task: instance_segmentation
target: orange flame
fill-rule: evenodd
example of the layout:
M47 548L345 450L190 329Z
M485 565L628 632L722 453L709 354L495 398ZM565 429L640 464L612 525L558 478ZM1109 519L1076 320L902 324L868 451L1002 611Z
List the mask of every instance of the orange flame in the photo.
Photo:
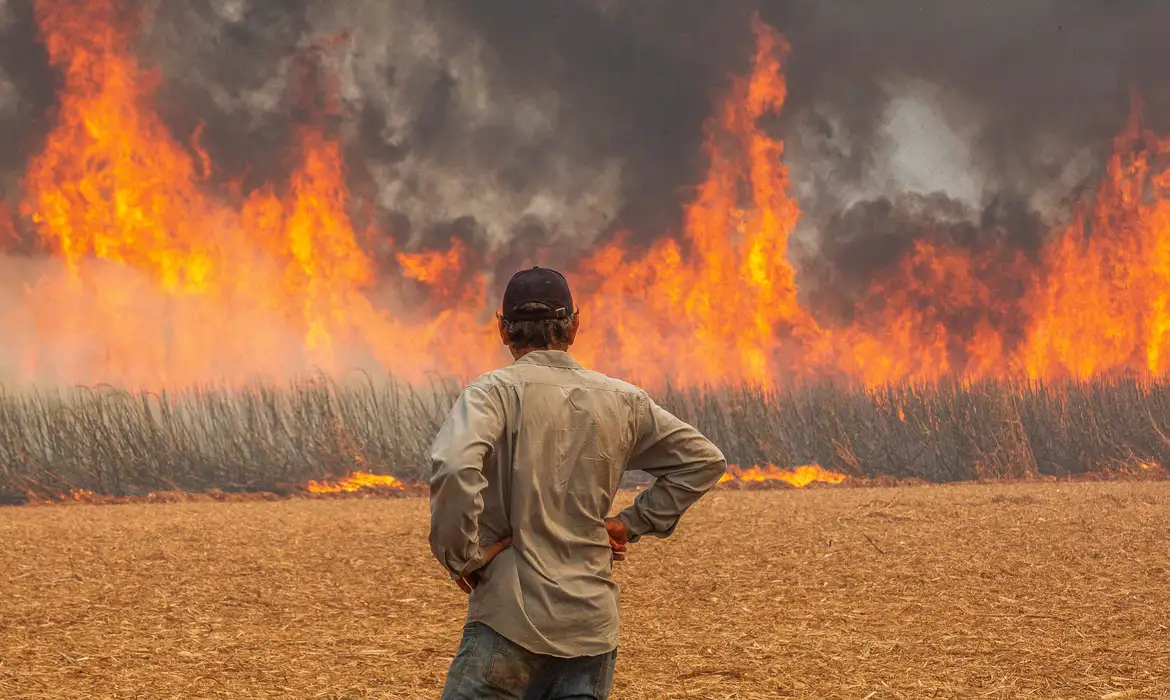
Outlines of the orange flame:
M397 320L372 304L373 264L361 247L347 212L348 196L339 143L314 124L299 132L301 163L291 172L286 194L279 198L269 186L250 193L234 206L203 191L209 160L196 144L189 148L175 142L149 104L154 81L129 53L135 14L120 0L78 4L54 0L37 0L37 15L54 65L64 72L59 122L26 175L27 198L22 209L63 266L38 278L26 294L26 307L4 321L25 360L18 373L23 381L94 383L104 381L139 387L182 386L204 382L239 381L312 369L336 373L358 366L388 366L411 379L437 367L465 374L484 359L472 353L495 345L468 337L453 353L439 330ZM483 291L451 292L446 299L465 302L441 317L445 322L474 328ZM409 275L425 284L437 283L443 271L458 267L459 251L453 250L432 273Z
M771 464L761 466L756 465L746 469L742 469L734 465L728 465L728 472L720 479L719 484L731 482L752 483L783 482L797 488L802 488L812 483L842 484L847 479L846 475L823 468L816 464L804 465L785 470Z
M1033 324L1023 355L1024 368L1031 378L1060 375L1083 379L1120 370L1165 375L1170 369L1170 234L1170 166L1157 172L1152 164L1170 154L1170 139L1161 140L1141 126L1141 104L1135 104L1125 130L1115 139L1114 151L1092 207L1080 207L1070 227L1059 233L1045 249L1045 284L1040 286Z
M789 48L772 29L757 20L754 25L758 40L754 71L748 78L735 81L719 115L708 124L709 175L686 213L683 240L662 239L641 258L632 257L620 239L602 248L582 266L592 292L586 306L592 318L604 318L609 328L583 334L579 352L590 364L618 366L622 372L654 383L669 379L690 386L713 381L763 384L778 379L777 352L788 339L815 336L818 329L796 299L795 271L786 256L789 238L800 211L787 192L787 171L780 160L784 146L757 128L758 118L782 106L787 92L779 67Z
M36 15L53 64L63 75L58 122L26 173L23 212L53 255L53 265L26 286L23 303L0 316L8 348L0 378L45 383L108 383L153 388L282 376L312 368L338 373L354 367L389 370L411 381L437 370L467 377L507 361L491 327L492 281L467 246L455 240L447 250L394 251L400 275L380 275L347 213L352 209L339 142L319 119L301 128L289 181L234 195L211 193L207 180L215 164L196 142L186 146L172 137L151 105L156 78L139 66L129 47L139 27L129 0L35 0ZM586 317L576 353L586 365L652 385L769 384L822 376L849 377L872 385L943 378L1091 377L1123 371L1165 376L1170 368L1170 140L1144 128L1136 105L1092 201L1077 209L1070 225L1053 233L1033 261L996 245L974 252L925 239L871 284L849 322L828 323L802 303L787 248L800 213L789 186L783 143L762 126L762 117L780 111L788 94L782 71L790 47L775 31L755 18L756 49L750 74L734 80L706 129L707 176L686 208L682 232L635 250L622 235L602 245L570 274Z
M352 493L362 491L373 491L388 490L399 491L405 488L403 483L394 477L386 475L379 475L360 472L353 472L346 477L336 481L327 480L323 481L310 480L306 487L309 492L319 494Z

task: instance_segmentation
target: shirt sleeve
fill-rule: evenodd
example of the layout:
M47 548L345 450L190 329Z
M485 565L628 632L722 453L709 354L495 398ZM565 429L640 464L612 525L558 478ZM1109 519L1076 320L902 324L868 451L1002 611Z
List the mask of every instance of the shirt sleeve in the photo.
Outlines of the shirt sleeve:
M655 482L636 497L632 505L619 513L631 535L632 542L645 535L663 538L672 534L681 515L703 495L717 484L727 469L726 460L720 450L697 430L660 407L647 397L642 406L637 440L628 468L643 470L655 478Z
M487 485L483 470L484 460L498 443L504 428L503 412L493 391L477 385L470 385L460 394L434 440L431 451L432 471L430 487L431 526L429 540L432 553L448 570L454 578L467 575L482 567L483 550L479 538L479 518L484 508L482 492Z

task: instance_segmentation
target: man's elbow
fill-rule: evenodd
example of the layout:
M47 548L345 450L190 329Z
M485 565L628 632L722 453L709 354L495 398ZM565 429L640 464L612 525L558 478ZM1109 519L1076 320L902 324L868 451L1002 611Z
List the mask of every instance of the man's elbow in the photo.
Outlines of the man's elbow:
M432 527L429 538L429 544L430 550L435 559L445 567L449 566L447 554L447 549L444 543L445 539L442 535L438 528Z
M474 561L480 550L478 533L474 531L466 531L451 520L438 519L432 526L429 541L431 552L438 561L452 572L459 572L465 569L469 563Z
M728 465L727 461L723 453L715 444L708 441L706 448L702 457L702 461L705 466L703 470L708 489L714 487L722 478L727 473Z
M432 537L430 544L430 548L433 556L452 576L456 575L466 567L467 561L467 557L461 555L460 553L445 545L443 539Z
M721 452L716 450L718 456L712 463L711 472L715 484L719 483L727 473L728 469L728 462Z

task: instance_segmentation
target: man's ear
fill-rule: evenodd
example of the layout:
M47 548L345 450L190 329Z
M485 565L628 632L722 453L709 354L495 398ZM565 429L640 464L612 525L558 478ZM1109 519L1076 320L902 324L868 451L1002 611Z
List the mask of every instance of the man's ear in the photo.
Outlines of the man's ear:
M573 316L568 335L567 344L571 346L575 341L580 325L580 311L578 310Z
M503 319L501 315L497 313L497 325L501 341L505 346L509 346L507 335L505 328Z

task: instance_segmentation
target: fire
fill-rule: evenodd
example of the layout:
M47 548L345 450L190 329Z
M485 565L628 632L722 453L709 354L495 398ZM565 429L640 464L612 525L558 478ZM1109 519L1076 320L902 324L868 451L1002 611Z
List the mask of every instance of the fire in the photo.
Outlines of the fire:
M321 481L310 480L306 487L309 492L319 494L353 493L363 491L400 491L405 488L403 483L394 477L387 475L379 475L360 472L353 472L344 478L336 481L329 480Z
M219 192L209 182L216 167L194 133L187 143L170 134L152 105L157 77L141 66L132 51L138 24L134 0L35 0L36 18L62 82L55 126L27 170L21 212L51 255L50 264L24 287L22 302L0 312L7 348L0 365L3 380L57 384L107 382L144 389L281 377L313 368L337 375L355 367L388 371L417 382L436 371L468 377L505 362L490 316L502 283L483 272L493 259L455 239L445 250L393 250L397 274L379 268L362 242L387 232L359 230L349 213L370 203L351 201L339 139L328 125L341 111L331 98L297 133L288 180L245 192L238 186ZM1170 139L1146 130L1136 104L1097 190L1032 258L994 244L972 251L927 238L873 280L847 321L831 322L802 300L788 246L801 212L790 191L783 142L762 126L763 117L782 111L788 93L783 71L790 47L774 29L755 19L756 48L750 72L732 81L705 129L706 177L685 209L682 230L641 249L617 235L568 272L585 315L576 352L588 366L654 386L768 385L828 376L879 386L907 380L1092 377L1121 372L1166 376L1170 369Z
M873 280L847 326L820 323L800 302L786 246L800 212L788 193L787 172L778 160L784 148L761 131L755 119L782 106L786 94L780 70L789 47L757 19L758 48L752 75L734 83L723 109L708 127L709 174L688 212L681 243L667 238L635 258L618 239L584 264L587 279L600 280L586 306L614 323L609 337L588 339L589 358L599 365L616 364L629 375L682 384L745 383L765 386L778 381L842 375L874 387L903 381L932 382L944 378L1088 378L1120 371L1164 375L1170 372L1170 260L1170 140L1142 128L1140 105L1135 105L1092 203L1078 209L1070 226L1051 235L1036 263L998 244L972 252L921 239L893 269Z
M271 185L243 195L212 196L204 185L211 163L196 141L188 146L174 140L150 105L154 78L139 67L128 49L137 26L131 2L119 0L78 4L56 0L37 0L37 15L53 63L65 77L58 123L27 172L24 212L61 265L29 285L25 306L3 321L24 361L16 372L21 380L54 383L112 383L151 388L240 381L310 369L339 373L356 366L389 367L412 379L437 366L464 374L478 359L472 352L495 345L469 337L452 351L439 329L400 321L370 301L375 269L347 212L349 203L339 142L316 122L301 128L296 149L300 158L281 197ZM476 308L465 303L483 299L483 292L451 293L445 321L476 328ZM444 265L411 268L407 253L398 256L411 277L425 283L459 265L459 252L441 254Z
M682 240L662 239L641 257L635 257L618 238L584 263L583 270L590 295L584 306L593 318L605 318L610 327L582 335L584 346L578 351L590 364L616 366L620 372L652 381L669 380L692 385L718 381L763 384L779 379L778 350L793 340L816 341L819 332L807 311L798 303L794 269L787 257L788 239L799 216L799 208L787 193L788 173L780 159L784 146L758 129L758 118L781 107L787 94L779 67L789 47L772 29L756 21L758 44L752 76L735 81L721 111L707 126L708 175L694 202L687 209Z
M761 466L756 465L746 469L741 469L734 465L729 465L728 471L720 480L720 484L731 482L746 483L763 483L780 481L797 488L802 488L812 483L840 484L847 480L846 475L823 468L816 464L804 465L785 470L771 464Z
M1170 154L1170 138L1161 140L1141 127L1141 105L1135 105L1125 130L1115 140L1114 151L1092 207L1079 208L1071 225L1054 238L1045 251L1045 283L1040 286L1032 329L1022 357L1028 375L1035 378L1059 374L1083 379L1123 369L1163 376L1170 370L1170 245L1170 165L1159 171L1153 165Z

